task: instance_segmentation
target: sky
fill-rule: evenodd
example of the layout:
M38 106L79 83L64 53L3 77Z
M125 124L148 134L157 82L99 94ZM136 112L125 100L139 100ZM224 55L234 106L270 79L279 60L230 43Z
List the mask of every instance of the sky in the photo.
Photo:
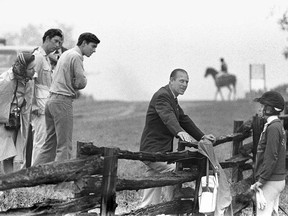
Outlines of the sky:
M216 88L212 77L203 78L207 66L220 70L220 57L225 59L228 65L228 72L237 75L237 92L238 98L242 98L249 89L249 64L265 64L266 76L266 85L268 90L288 82L288 61L283 57L282 52L287 45L288 33L281 30L277 22L288 8L288 0L153 0L83 0L79 1L71 0L51 0L47 1L39 0L1 0L0 35L9 32L18 32L29 24L42 25L43 31L56 26L59 22L73 27L73 37L76 41L79 35L84 32L93 32L101 41L95 53L89 58L84 57L84 67L87 72L88 84L82 92L92 96L98 100L124 100L128 101L149 100L155 92L161 87L168 84L171 71L177 68L184 68L189 73L189 85L181 100L213 100ZM253 80L254 89L262 87L261 81ZM222 89L226 98L227 89Z

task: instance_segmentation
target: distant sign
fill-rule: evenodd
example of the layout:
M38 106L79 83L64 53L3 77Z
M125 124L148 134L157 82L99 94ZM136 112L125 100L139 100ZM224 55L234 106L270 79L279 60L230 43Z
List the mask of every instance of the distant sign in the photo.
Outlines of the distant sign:
M250 91L253 90L266 90L266 79L265 68L265 64L250 64L249 68L250 86Z

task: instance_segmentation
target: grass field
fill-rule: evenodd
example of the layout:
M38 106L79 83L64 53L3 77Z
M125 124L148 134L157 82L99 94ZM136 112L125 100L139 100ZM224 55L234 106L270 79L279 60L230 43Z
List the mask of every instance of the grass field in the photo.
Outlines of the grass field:
M90 98L83 98L74 102L74 129L73 142L82 141L91 141L99 147L117 147L124 150L139 151L139 143L145 120L145 116L148 104L148 102L134 102L112 101L95 101ZM251 119L255 114L258 106L253 102L245 100L217 102L211 101L181 101L181 98L179 102L182 108L205 133L213 133L216 137L233 133L233 120L241 120L245 121ZM117 194L117 201L119 205L118 211L128 211L137 208L143 191L126 191ZM124 160L120 160L118 170L119 177L130 177L143 175L145 168L141 162ZM219 161L223 161L231 156L231 143L226 143L214 148ZM251 208L247 208L241 215L252 215ZM282 196L281 203L286 205L286 189Z
M91 99L87 98L74 101L74 128L73 141L76 145L76 141L92 141L96 146L113 147L117 147L124 150L139 151L139 143L145 120L145 116L148 104L148 102L136 102L94 101ZM245 121L251 118L255 112L254 109L254 104L246 101L224 102L217 102L207 101L198 102L180 101L179 103L184 110L201 129L206 133L211 133L217 136L225 135L233 133L233 120L241 120ZM216 148L217 155L220 161L228 159L230 155L231 144L227 143ZM120 166L119 173L122 175L133 175L144 172L138 167L121 170ZM225 154L222 152L225 148Z
M75 144L74 155L75 156L76 145L77 141L88 141L99 147L116 147L124 150L139 151L139 143L145 120L145 116L148 104L148 102L101 101L96 101L89 97L82 97L74 102L74 121L73 144ZM241 120L245 121L251 119L255 113L256 105L254 102L246 101L217 102L209 101L181 101L181 97L179 103L182 108L205 133L213 133L216 137L233 133L233 120ZM142 191L125 191L117 193L117 199L118 207L116 213L126 212L136 209L140 201L143 192ZM145 168L141 162L137 161L123 160L119 160L118 173L118 177L127 177L140 176L144 174ZM51 194L51 190L34 192L35 195L27 197L25 190L21 196L14 194L10 191L12 200L6 200L5 204L10 205L15 202L14 206L19 206L19 201L23 207L25 202L36 200L41 201L41 194L46 193L48 197L56 198L61 196L61 194ZM231 157L231 143L226 143L215 147L216 155L220 162ZM281 205L286 207L288 200L286 196L286 188L281 197ZM247 208L241 215L252 215L251 208ZM280 215L283 215L280 211Z

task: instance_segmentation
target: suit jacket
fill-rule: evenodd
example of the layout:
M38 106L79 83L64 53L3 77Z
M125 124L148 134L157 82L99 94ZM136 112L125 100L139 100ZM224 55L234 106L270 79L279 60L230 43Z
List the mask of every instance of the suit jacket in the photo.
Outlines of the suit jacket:
M181 107L177 104L171 91L168 84L158 90L153 96L149 104L146 116L146 120L144 129L142 135L140 145L140 151L153 152L173 152L173 139L180 131L185 131L198 141L201 139L204 134L195 124L183 111Z

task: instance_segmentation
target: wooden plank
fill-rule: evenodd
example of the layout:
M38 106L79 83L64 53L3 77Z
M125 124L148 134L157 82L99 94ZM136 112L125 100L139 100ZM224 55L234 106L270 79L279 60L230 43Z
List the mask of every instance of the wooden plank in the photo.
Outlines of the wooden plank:
M100 215L103 216L114 216L115 214L115 210L117 206L116 201L116 191L117 175L118 161L117 150L116 150L112 148L105 148L104 155L104 168L102 184L102 193L101 202Z
M77 198L68 201L50 200L45 200L44 202L36 204L34 206L26 208L21 208L11 209L5 212L0 212L0 215L13 216L38 216L43 215L47 216L64 215L70 213L83 211L93 209L100 206L99 205L100 201L100 197L90 196L84 196L86 197Z
M251 175L250 177L249 177L238 182L232 184L231 187L231 192L233 199L232 198L233 213L235 214L240 212L248 206L252 200L251 201L251 197L248 197L246 194L247 192L250 188L251 184L253 184L253 179ZM242 198L244 197L245 199Z
M28 131L28 136L26 146L26 153L25 158L26 156L26 168L27 168L31 167L33 150L33 137L32 128L31 124L29 124Z
M145 215L154 216L164 214L173 214L171 215L180 214L192 214L193 212L193 216L204 216L204 214L196 213L193 210L193 201L191 200L173 200L175 201L171 201L149 206L145 208L137 209L137 210L122 214L121 216Z
M195 170L195 172L182 171L174 173L167 173L159 175L154 176L140 177L133 177L133 179L124 179L118 178L116 185L116 191L131 190L137 190L156 187L161 187L170 185L174 185L182 183L189 182L196 180L199 171ZM102 187L101 183L103 178L100 176L87 176L82 178L75 182L75 188L79 188L76 195L79 196L87 195L88 194L101 193Z
M257 148L260 137L263 127L263 119L262 119L256 114L257 115L253 116L253 148L252 152L253 156L253 162L255 162L256 158Z
M237 155L239 153L239 149L242 145L242 143L243 145L242 140L233 139L235 140L233 140L232 151L232 156ZM233 131L234 133L241 132L243 131L239 131L239 127L240 129L243 124L243 121L241 120L235 120L234 122L234 126Z
M232 168L232 173L231 180L232 182L236 182L243 179L243 176L241 168L242 167L236 166ZM243 143L242 140L233 140L232 151L232 157L239 154L239 150L242 145L243 147ZM233 132L235 133L238 132L243 132L239 130L243 124L243 121L236 121L235 119L234 124Z
M193 158L203 158L203 154L202 156L199 152L193 152L188 150L175 152L160 153L160 152L153 153L149 152L133 152L126 150L122 150L118 148L115 148L115 154L117 151L118 159L140 160L141 161L149 161L153 162L160 161L175 162L181 159L182 160ZM84 155L99 155L103 156L105 148L103 147L98 147L94 145L92 144L94 143L83 143L80 148L79 151Z
M86 175L102 174L103 170L103 159L96 155L97 156L91 156L84 159L75 159L63 162L54 162L31 167L26 169L19 170L19 171L4 175L0 175L0 190L5 190L14 188L25 187L30 187L39 185L44 184L54 184L76 180Z

